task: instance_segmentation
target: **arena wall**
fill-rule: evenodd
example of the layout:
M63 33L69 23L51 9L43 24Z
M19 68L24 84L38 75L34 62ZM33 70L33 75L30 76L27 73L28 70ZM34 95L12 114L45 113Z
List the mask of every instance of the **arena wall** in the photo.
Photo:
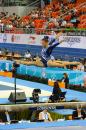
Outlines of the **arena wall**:
M23 53L28 49L29 49L33 55L40 55L41 47L42 49L40 41L41 41L41 39L45 36L43 35L24 34L0 34L0 48L7 48L11 51L20 51L18 52ZM86 55L86 37L82 36L63 36L61 37L60 38L60 39L64 39L65 41L64 43L54 49L53 54L55 57L58 56L62 56L66 55L76 57L76 56L79 57L85 57Z
M13 15L11 14L15 13L20 16L23 16L28 14L29 12L30 11L36 8L37 7L32 7L32 6L28 8L27 6L9 6L7 7L0 7L0 12L8 12L9 15Z

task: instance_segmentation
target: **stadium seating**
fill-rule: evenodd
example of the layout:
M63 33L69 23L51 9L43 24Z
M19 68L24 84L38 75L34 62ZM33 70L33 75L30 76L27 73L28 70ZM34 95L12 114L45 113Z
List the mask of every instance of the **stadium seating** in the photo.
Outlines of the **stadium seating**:
M37 30L38 29L42 29L47 30L45 29L67 28L74 28L72 27L81 28L86 28L86 22L85 24L86 18L86 2L83 0L76 0L76 2L72 3L65 0L62 2L58 0L52 0L54 1L50 4L45 6L44 9L39 9L35 10L32 12L25 16L20 17L14 13L14 14L10 16L8 15L10 14L1 12L0 15L0 25L2 25L2 24L6 26L6 32L9 33L24 33L24 28L29 28L33 28ZM36 33L41 33L44 31L42 30L43 31L39 31ZM17 28L23 28L18 30ZM72 22L70 22L74 20L76 21Z

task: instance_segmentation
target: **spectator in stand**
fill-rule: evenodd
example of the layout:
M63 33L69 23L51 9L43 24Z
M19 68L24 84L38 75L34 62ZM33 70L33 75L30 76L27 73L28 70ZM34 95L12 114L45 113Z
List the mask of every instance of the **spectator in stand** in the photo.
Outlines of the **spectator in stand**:
M75 0L69 0L70 3L75 3L77 1Z
M39 113L39 121L40 121L46 122L53 121L51 116L47 109L43 110L43 111Z
M70 1L70 4L68 1L68 3L64 1L61 0L55 1L52 0L52 1L45 0L45 1L47 5L42 9L41 8L37 9L34 10L28 13L28 15L21 17L20 17L16 14L14 13L11 15L8 14L8 12L1 12L0 15L0 26L6 27L8 32L9 31L16 32L16 28L33 28L37 30L41 28L40 32L44 31L43 32L47 29L52 29L52 28L54 29L62 27L63 28L67 27L68 28L74 27L85 28L86 24L85 26L85 21L86 17L82 15L84 13L80 11L83 7L82 6L80 10L75 7L77 3L75 3L75 0ZM76 4L71 4L73 2ZM49 3L53 3L52 4L48 4ZM80 17L83 16L83 18ZM85 20L84 21L84 22L81 21ZM23 33L22 30L21 33ZM38 30L37 33L39 33Z
M80 107L79 107L73 112L72 117L72 119L75 120L79 120L83 119L83 121L86 117L85 111Z
M9 113L11 112L6 111L4 112L0 112L0 118L1 122L7 123L11 124L10 123L14 121L15 122L16 122L15 117L15 112ZM18 121L17 120L17 122L18 122Z

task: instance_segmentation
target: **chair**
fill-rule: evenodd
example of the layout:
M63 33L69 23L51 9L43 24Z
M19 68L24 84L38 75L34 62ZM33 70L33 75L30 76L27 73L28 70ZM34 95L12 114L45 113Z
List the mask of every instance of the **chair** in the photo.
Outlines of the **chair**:
M66 101L66 97L65 96L67 92L61 92L61 94L59 94L58 102L59 101L64 101L62 100Z
M49 99L49 102L53 102L54 103L62 101L66 101L65 94L66 96L66 92L61 92L60 94L56 96L56 95L51 96L53 95L51 95Z

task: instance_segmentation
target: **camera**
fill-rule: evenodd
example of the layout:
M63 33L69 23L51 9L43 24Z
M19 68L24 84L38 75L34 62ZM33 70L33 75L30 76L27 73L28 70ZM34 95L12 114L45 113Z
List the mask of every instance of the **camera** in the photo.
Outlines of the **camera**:
M39 94L41 94L41 90L39 89L34 89L32 93L32 97L30 97L30 100L33 100L34 103L39 103Z

